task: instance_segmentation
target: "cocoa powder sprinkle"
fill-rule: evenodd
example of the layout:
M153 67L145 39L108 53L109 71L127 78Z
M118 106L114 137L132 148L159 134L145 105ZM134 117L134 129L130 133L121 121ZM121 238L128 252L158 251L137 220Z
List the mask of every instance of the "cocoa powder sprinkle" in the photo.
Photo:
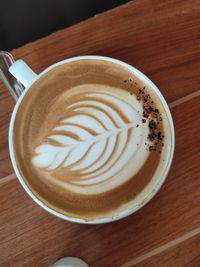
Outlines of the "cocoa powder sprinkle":
M162 140L163 140L164 136L162 136L160 129L160 121L162 121L163 120L159 111L159 109L154 107L154 102L151 98L150 94L146 94L145 92L146 86L143 86L145 87L139 89L136 97L138 101L142 101L143 102L142 123L144 123L148 122L149 132L147 139L152 143L151 145L147 143L144 144L147 146L147 150L152 151L158 151L157 148ZM165 144L161 143L162 147Z

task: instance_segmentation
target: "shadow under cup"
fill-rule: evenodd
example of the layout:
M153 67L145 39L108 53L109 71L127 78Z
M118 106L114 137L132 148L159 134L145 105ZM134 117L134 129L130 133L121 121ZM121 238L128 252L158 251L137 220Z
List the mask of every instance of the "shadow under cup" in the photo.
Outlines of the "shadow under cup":
M172 161L174 150L174 127L170 111L163 97L157 87L143 74L132 66L117 60L105 57L89 56L68 59L52 66L40 74L35 82L23 92L14 109L11 120L9 132L9 146L12 163L17 176L21 184L34 201L49 212L63 219L80 223L103 223L117 220L132 214L146 204L156 193L160 188L164 181L168 173ZM46 190L46 185L41 179L38 183L29 161L25 160L27 155L30 156L28 151L19 155L19 150L26 151L23 147L25 140L24 134L22 134L23 138L19 138L23 129L23 122L27 114L32 114L31 120L34 117L34 112L36 104L36 99L42 99L45 95L45 90L51 91L51 87L55 88L53 81L62 76L61 73L66 66L66 73L69 73L69 65L73 73L77 68L73 69L78 62L79 67L88 65L87 72L93 69L97 70L98 76L91 81L91 76L86 76L85 80L81 80L81 83L101 84L103 86L102 80L107 81L108 86L118 85L114 78L110 80L110 72L101 74L102 66L105 62L106 68L120 70L118 77L122 83L122 87L132 95L141 88L147 87L153 99L159 99L159 110L162 110L162 123L165 136L159 162L155 163L151 163L152 168L147 168L143 166L138 173L139 177L144 180L142 189L138 187L137 179L131 183L127 182L125 187L122 190L110 192L106 195L100 194L98 198L98 203L106 203L109 207L107 211L102 209L100 205L95 208L95 202L92 197L88 196L79 198L76 201L77 205L70 206L70 191L68 191L68 201L67 206L62 197L62 192L56 191L57 197L55 197L55 191L52 183L48 183L48 190ZM127 87L127 80L123 77L130 77L131 82L134 82L134 88ZM152 178L145 183L145 174L148 170L149 176L152 171ZM85 216L84 203L90 203L87 215ZM76 87L78 85L73 77L71 85L68 78L69 90L73 82ZM134 194L134 191L130 191L130 188L137 188L139 194ZM60 83L65 89L66 83L61 81ZM121 205L117 204L116 199L121 200ZM104 91L102 86L101 88L101 93ZM47 102L51 102L51 96ZM38 90L38 94L35 94L36 90ZM48 80L48 86L45 85ZM95 66L90 67L93 63ZM33 115L30 111L33 111ZM69 212L70 208L72 212Z

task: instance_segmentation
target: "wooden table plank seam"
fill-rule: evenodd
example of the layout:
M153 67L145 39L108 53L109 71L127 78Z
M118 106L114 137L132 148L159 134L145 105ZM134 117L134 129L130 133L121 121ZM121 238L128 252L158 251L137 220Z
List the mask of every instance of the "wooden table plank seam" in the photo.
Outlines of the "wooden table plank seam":
M176 100L171 102L170 104L169 102L169 107L172 108L173 108L184 103L185 102L189 101L199 96L200 96L200 90L199 90L197 91L196 91L192 93L180 98Z
M7 183L11 181L16 178L16 177L15 173L13 173L0 179L0 186L5 183Z
M146 260L154 256L171 248L191 238L200 234L200 227L198 228L197 228L173 240L149 252L140 256L136 257L121 265L120 267L131 267L136 265L141 262Z

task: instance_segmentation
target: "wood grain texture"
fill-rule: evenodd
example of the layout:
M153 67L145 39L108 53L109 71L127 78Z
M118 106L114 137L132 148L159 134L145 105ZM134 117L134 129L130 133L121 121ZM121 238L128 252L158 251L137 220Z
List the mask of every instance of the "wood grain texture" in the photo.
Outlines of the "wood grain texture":
M200 262L200 234L190 239L185 241L177 246L170 249L145 261L140 263L140 264L133 265L131 266L140 267L153 267L157 266L162 267L173 267L171 266L180 267L198 267Z
M199 89L200 79L199 73L200 65L200 40L199 35L200 13L200 4L199 0L169 0L165 1L157 0L152 1L148 0L136 0L102 14L64 30L59 31L47 37L14 50L12 52L16 59L22 58L38 73L48 66L58 61L74 56L89 54L103 55L118 58L131 64L143 71L155 82L169 102L176 100ZM14 105L14 102L2 83L0 83L0 166L0 178L11 173L12 169L8 153L7 134L11 111Z
M176 106L172 110L176 131L176 148L174 160L170 173L163 187L153 200L141 210L135 214L125 219L111 224L91 226L68 223L56 218L39 208L26 194L16 179L0 184L0 205L1 209L0 220L0 266L6 267L15 266L13 267L37 266L44 267L48 266L61 257L68 255L80 257L87 261L93 267L117 267L166 243L188 232L200 227L200 196L199 192L200 182L199 176L200 170L199 161L200 153L198 147L200 145L199 128L200 122L196 115L199 111L200 97L196 98ZM193 250L199 250L198 243L193 243Z
M9 156L8 147L8 130L11 113L14 107L15 102L10 95L8 91L0 79L0 178L4 177L9 174L13 172Z

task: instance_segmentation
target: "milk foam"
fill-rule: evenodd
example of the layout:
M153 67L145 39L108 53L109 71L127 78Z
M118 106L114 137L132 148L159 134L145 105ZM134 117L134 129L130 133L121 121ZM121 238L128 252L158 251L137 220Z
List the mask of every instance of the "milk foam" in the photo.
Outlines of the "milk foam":
M53 183L77 193L86 194L94 194L106 192L119 186L131 179L142 167L145 163L149 155L149 151L145 147L144 143L147 142L147 137L149 133L148 124L141 123L143 110L142 104L137 101L136 96L115 88L104 85L84 84L84 88L87 87L87 90L82 90L82 85L71 88L72 96L69 94L63 94L62 101L66 99L66 109L67 113L66 118L62 118L59 122L35 149L32 163L34 167L45 172L51 173L50 178ZM56 174L59 171L63 173L61 181ZM81 97L77 100L76 96L80 95L81 91ZM125 176L125 169L129 170ZM98 91L93 90L98 86ZM54 104L59 106L59 103Z

